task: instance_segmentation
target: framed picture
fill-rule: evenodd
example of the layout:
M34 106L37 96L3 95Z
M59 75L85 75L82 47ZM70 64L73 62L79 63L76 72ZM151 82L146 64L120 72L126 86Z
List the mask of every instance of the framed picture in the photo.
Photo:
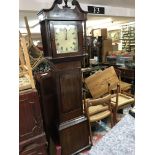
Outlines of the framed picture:
M116 42L119 43L120 42L121 34L121 29L116 29L118 30L112 30L108 31L108 38L111 38L112 40L112 42Z

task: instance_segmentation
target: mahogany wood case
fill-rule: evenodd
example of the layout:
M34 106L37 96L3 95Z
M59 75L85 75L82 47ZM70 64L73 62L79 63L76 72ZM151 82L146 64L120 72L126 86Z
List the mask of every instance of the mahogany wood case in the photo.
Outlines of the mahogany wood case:
M42 110L44 122L45 130L49 142L51 137L55 144L56 145L60 145L62 150L62 155L75 154L86 148L90 147L90 137L89 126L87 118L83 113L82 102L82 83L81 62L84 56L83 51L85 37L83 37L83 32L85 35L86 12L82 10L78 2L75 0L72 1L72 5L75 7L72 10L68 5L66 0L64 8L59 8L59 4L63 4L61 0L55 0L52 7L49 9L45 9L41 10L38 14L40 21L42 39L45 58L50 62L51 66L51 70L47 73L39 75L36 78L37 88L39 92ZM54 25L59 24L67 27L74 24L77 28L78 45L76 53L74 49L74 51L67 52L67 51L60 53L56 47L56 41L55 34ZM82 27L82 23L84 23L84 28Z

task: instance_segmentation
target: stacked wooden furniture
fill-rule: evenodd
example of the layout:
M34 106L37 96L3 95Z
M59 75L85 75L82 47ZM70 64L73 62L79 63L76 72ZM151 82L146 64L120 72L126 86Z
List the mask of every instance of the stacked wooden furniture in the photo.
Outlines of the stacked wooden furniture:
M42 118L37 90L35 89L35 85L33 77L32 70L30 63L30 60L26 44L25 38L21 36L20 39L19 55L20 61L20 74L19 78L20 82L19 87L20 92L19 93L19 154L22 155L47 155L47 146L46 137L43 129L43 125Z
M122 93L121 90L120 86L120 82L115 71L113 67L110 67L102 71L99 71L87 78L85 80L86 85L90 92L93 98L99 98L110 92L115 88L117 89L111 97L111 103L113 110L113 115L114 123L117 123L117 111L120 109L124 108L129 105L133 105L134 103L134 99L131 95Z
M110 88L114 94L117 90L117 86L118 82L120 84L120 88L121 92L126 92L130 93L132 84L125 82L121 80L121 71L118 69L113 69L115 68L111 66L111 67L103 70L105 71L100 70L98 71L94 74L85 79L86 88L87 87L88 87L90 92L91 92L93 98L97 98L108 92L108 83L110 83Z
M43 54L43 52L36 46L35 46L33 42L31 33L30 28L29 26L27 17L25 16L24 18L27 31L27 35L25 37L27 42L27 46L29 53L30 61L32 68L33 71L38 65L44 61Z
M87 78L85 80L86 87L88 88L91 94L94 99L97 98L104 96L107 92L108 94L108 83L110 83L110 89L115 88L119 82L119 80L115 71L113 67L110 67L106 69L102 71L103 70L100 70L93 74Z
M19 90L32 89L36 88L35 87L34 81L32 73L32 68L30 62L30 60L27 47L25 37L21 36L20 35L19 46L19 57L20 63L19 70L20 68L19 79Z

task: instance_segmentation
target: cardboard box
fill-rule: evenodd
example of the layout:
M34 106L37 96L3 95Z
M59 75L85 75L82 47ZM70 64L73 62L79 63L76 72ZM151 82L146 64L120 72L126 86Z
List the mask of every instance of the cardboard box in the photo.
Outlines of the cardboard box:
M101 29L101 35L103 39L107 39L107 28L103 28L105 29Z
M112 43L112 39L105 39L104 41L103 39L102 46L102 62L105 62L106 60L106 56L107 56L109 51L113 51Z

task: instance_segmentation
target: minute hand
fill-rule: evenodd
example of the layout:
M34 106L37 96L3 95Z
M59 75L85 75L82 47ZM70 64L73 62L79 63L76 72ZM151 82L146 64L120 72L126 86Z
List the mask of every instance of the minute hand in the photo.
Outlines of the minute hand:
M65 29L65 40L67 40L67 29Z

